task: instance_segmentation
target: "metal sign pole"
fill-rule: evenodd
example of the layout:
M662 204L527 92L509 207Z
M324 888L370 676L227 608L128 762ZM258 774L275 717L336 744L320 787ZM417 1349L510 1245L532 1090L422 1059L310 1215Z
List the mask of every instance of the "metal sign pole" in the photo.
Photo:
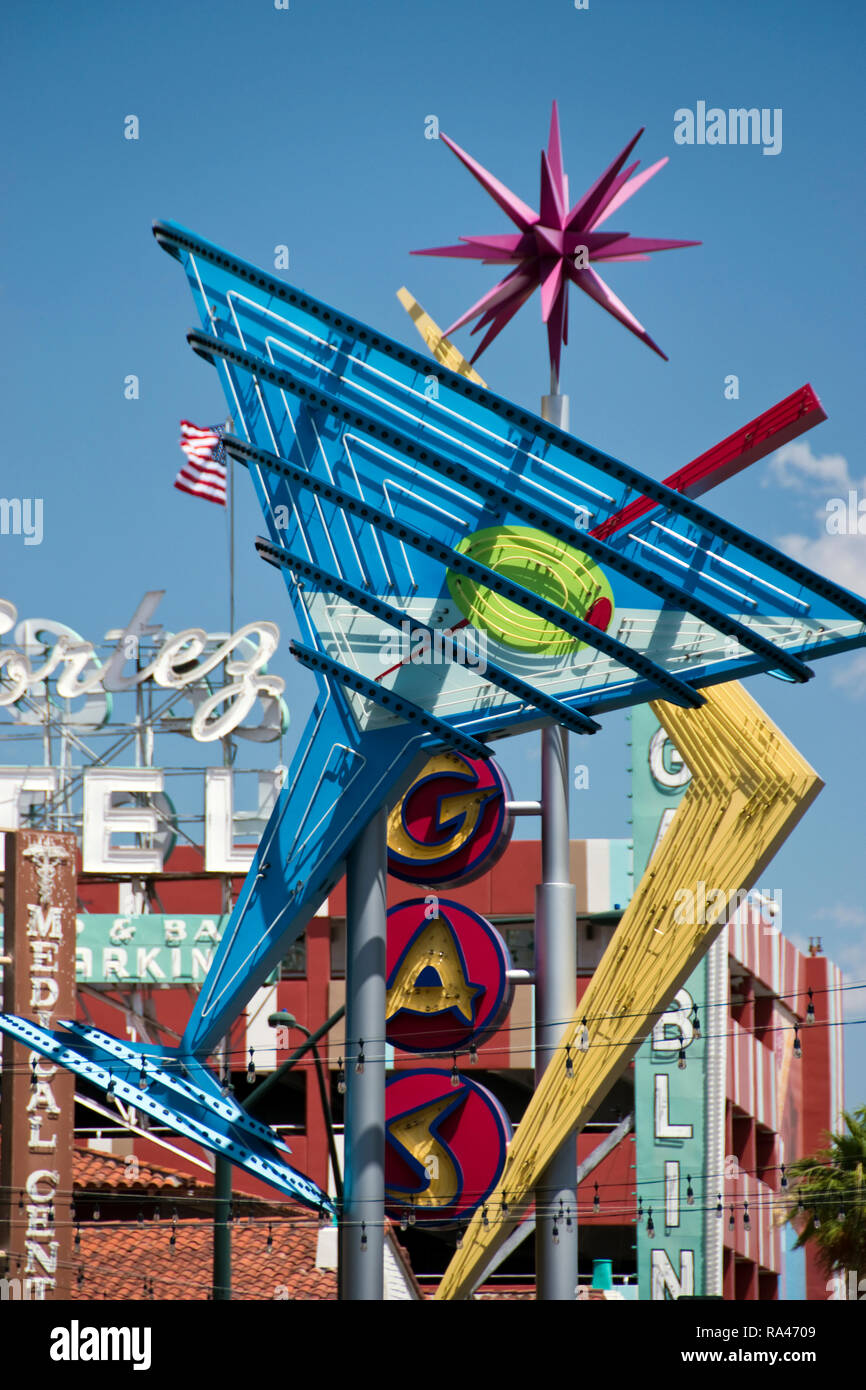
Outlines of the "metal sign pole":
M230 1301L232 1297L231 1227L229 1220L232 1194L233 1166L226 1157L216 1156L214 1170L214 1210L212 1296L214 1301Z
M535 1079L538 1084L575 1008L576 974L576 890L570 879L569 844L569 780L568 731L551 725L543 730L541 748L541 805L542 881L536 892L535 969ZM577 1168L576 1137L572 1134L545 1170L541 1186L536 1189L536 1227L535 1242L537 1299L541 1301L574 1301L577 1282L577 1230L576 1207ZM542 416L563 429L568 430L568 397L558 395L556 376L551 372L551 395L542 398Z
M230 1301L232 1297L232 1268L230 1215L233 1180L233 1165L227 1157L219 1154L215 1156L213 1188L212 1300L217 1301ZM230 1038L227 1034L220 1049L224 1085L230 1086L231 1068ZM228 891L228 879L224 883L224 890Z
M384 1293L385 1024L386 966L386 812L383 807L369 820L347 857L346 1067L345 1166L341 1250L342 1298L347 1301L382 1301Z

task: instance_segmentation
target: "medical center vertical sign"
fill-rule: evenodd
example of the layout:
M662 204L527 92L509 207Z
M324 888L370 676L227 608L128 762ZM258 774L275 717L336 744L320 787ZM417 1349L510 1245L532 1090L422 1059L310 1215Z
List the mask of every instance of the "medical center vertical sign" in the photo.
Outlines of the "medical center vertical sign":
M0 1251L0 1273L13 1297L40 1300L68 1299L72 1288L74 1075L6 1036L3 1040L2 1103L0 1110ZM25 830L6 834L4 925L4 954L11 959L4 972L4 1011L24 1017L49 1030L75 1013L76 840L74 834Z

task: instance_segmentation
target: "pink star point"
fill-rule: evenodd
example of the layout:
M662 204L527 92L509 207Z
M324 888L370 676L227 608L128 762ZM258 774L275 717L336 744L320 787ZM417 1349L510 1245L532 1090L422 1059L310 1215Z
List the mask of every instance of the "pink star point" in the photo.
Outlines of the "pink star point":
M623 168L643 131L643 127L575 205L569 208L568 179L564 172L557 103L553 101L547 150L541 153L539 209L537 213L443 133L440 137L518 228L516 233L460 237L460 244L416 251L412 254L478 259L484 264L512 267L509 273L446 330L446 336L473 319L477 319L472 331L488 330L472 359L474 363L537 288L541 290L542 321L547 325L551 369L558 381L562 346L568 339L568 293L570 284L582 290L664 360L668 359L637 319L591 267L591 263L644 261L654 252L701 244L695 241L634 237L625 232L600 231L601 226L667 163L667 156L637 175L639 160Z

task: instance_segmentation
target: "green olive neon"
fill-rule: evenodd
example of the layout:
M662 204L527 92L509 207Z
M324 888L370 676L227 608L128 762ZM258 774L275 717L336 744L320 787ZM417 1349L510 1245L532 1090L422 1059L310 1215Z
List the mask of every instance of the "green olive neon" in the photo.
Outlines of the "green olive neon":
M614 608L613 591L604 573L595 562L579 550L536 529L508 525L483 529L462 540L457 548L463 554L521 585L576 617L592 621L605 630L612 620ZM505 646L543 656L557 656L576 652L586 644L514 602L457 572L447 571L448 590L460 610L471 623Z

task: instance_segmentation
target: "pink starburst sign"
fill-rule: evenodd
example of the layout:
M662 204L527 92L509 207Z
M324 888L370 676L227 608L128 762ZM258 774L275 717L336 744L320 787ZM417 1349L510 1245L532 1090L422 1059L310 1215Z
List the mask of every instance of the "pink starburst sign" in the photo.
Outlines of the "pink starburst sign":
M542 318L547 326L551 368L558 382L562 345L568 341L568 285L575 284L664 359L668 359L635 316L601 278L591 264L647 260L652 252L701 244L695 241L634 237L627 232L601 230L604 224L668 162L665 157L640 173L636 173L640 160L624 167L644 129L640 130L599 178L573 206L569 206L568 179L564 172L557 106L553 103L548 148L541 153L540 209L537 213L447 136L440 136L518 228L514 234L460 237L460 244L416 251L412 254L478 259L487 264L515 267L445 331L446 337L474 318L473 333L488 329L471 361L475 361L535 291L540 287Z

